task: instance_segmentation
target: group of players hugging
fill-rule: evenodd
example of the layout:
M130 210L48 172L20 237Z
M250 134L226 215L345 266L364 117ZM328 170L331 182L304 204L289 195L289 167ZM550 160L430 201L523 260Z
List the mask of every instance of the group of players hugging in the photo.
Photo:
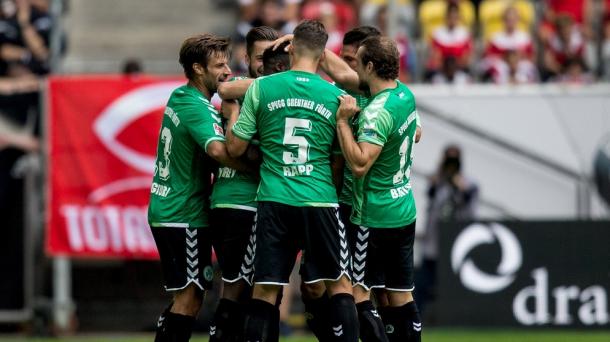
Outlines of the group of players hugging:
M308 325L319 341L421 341L422 324L413 296L413 251L416 211L410 180L414 146L422 132L413 94L398 78L399 56L395 42L372 27L358 27L345 34L340 57L325 48L328 36L321 22L305 20L291 34L281 37L269 27L255 27L246 36L248 77L229 79L230 39L210 34L195 35L183 41L178 59L189 82L173 91L165 109L159 136L148 218L160 256L166 290L173 293L173 300L158 319L155 341L188 342L206 290L210 288L214 274L210 254L213 247L222 273L223 289L209 332L211 341L241 341L262 342L279 340L279 304L295 263L300 260L301 291ZM216 92L224 100L219 111L209 102ZM329 83L317 73L321 68L335 83Z

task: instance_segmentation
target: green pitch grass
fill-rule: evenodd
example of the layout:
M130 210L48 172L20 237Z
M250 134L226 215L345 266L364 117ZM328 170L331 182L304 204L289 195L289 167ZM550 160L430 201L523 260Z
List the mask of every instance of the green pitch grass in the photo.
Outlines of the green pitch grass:
M534 331L486 330L482 331L455 329L437 329L426 330L423 336L423 342L610 342L610 331L563 331L559 330L539 331ZM153 342L153 335L107 335L103 334L97 335L91 335L87 334L70 337L60 338L42 338L20 337L5 335L0 335L0 341L7 342L20 342L24 341L33 342L58 342L62 341L73 342ZM289 342L314 342L317 340L310 336L297 336L299 337L281 338L280 341ZM205 335L196 335L190 340L193 342L207 342L209 338Z

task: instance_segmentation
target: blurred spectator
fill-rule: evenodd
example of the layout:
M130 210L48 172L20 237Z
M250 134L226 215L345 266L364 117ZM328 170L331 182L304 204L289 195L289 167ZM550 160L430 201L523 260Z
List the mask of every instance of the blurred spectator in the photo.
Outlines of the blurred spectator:
M436 73L440 72L441 68L444 64L444 60L448 58L454 58L456 63L457 68L463 72L468 72L472 53L473 42L469 30L464 26L460 24L460 14L458 5L453 2L449 2L447 6L446 16L444 25L434 30L432 35L428 59L426 66L426 79L431 79Z
M26 152L36 152L39 148L39 140L24 129L18 128L0 115L0 151L10 148L14 148Z
M484 75L483 79L498 84L519 84L534 83L540 80L536 66L529 59L523 58L519 52L515 50L508 50L501 56L503 57L494 60Z
M237 28L239 34L244 37L252 27L263 26L269 26L281 33L291 33L293 29L299 21L299 13L302 0L239 0L240 10L240 19Z
M534 55L532 39L529 33L518 28L519 18L519 11L514 7L507 7L504 13L503 20L503 29L493 35L488 43L485 53L485 56L481 62L481 69L484 80L492 81L497 84L511 84L532 83L538 81L538 73L533 62Z
M338 0L305 0L301 12L301 19L314 19L319 18L322 11L325 14L332 10L332 16L334 17L336 29L342 32L345 32L357 25L358 21L357 14L354 1Z
M544 75L544 79L558 77L565 68L567 60L581 59L583 58L585 47L585 40L582 34L575 24L571 17L566 15L562 15L557 18L554 32L550 37L544 49L543 61Z
M425 311L426 303L434 299L436 290L436 273L439 248L438 244L440 235L439 226L440 222L467 221L475 218L479 191L475 182L462 173L461 149L455 145L451 145L445 148L437 174L431 177L429 181L428 198L428 214L425 232L422 238L423 262L420 269L416 272L415 299L421 311Z
M47 11L48 7L44 1L16 0L3 0L0 5L1 10L0 25L0 55L1 61L0 74L15 77L34 74L43 75L49 73L49 54L48 47L51 29L51 19Z
M571 84L589 84L594 81L594 77L589 71L584 61L581 57L575 57L566 61L562 66L562 73L552 80L562 83Z
M128 58L130 59L125 60L122 67L122 72L124 76L131 77L137 77L143 72L143 68L140 60L135 58Z
M506 25L506 13L508 8L514 8L517 16L515 24L516 29L526 32L530 32L535 20L536 12L531 0L485 0L481 2L479 10L479 20L480 34L484 41L489 41L495 33L503 30Z
M541 42L543 45L547 45L555 33L557 20L559 20L561 16L566 16L572 19L575 24L575 28L585 35L587 37L591 37L592 30L590 26L592 10L592 0L545 0L543 8L543 17L538 29Z
M503 22L503 30L492 35L486 49L486 56L500 56L509 51L515 51L522 57L532 60L534 55L534 51L532 39L530 33L519 29L518 24L520 19L518 10L514 7L509 7L504 11Z
M447 16L448 4L455 4L458 8L460 25L464 26L469 30L471 30L475 21L475 9L472 2L469 0L425 0L420 3L419 10L419 20L421 28L421 36L427 39L431 37L432 33L439 27L445 24Z
M396 38L394 36L400 56L400 63L399 78L401 82L405 83L410 82L415 70L416 63L415 50L406 34L402 32L398 32ZM378 9L376 26L380 31L382 35L387 35L386 29L387 27L387 6L382 6Z
M396 2L399 27L397 31L405 33L410 39L414 39L415 21L415 11L414 0L397 0ZM387 7L388 3L388 0L362 0L360 7L360 24L363 25L375 26L378 12L383 7Z
M302 19L311 19L320 21L324 25L328 35L328 39L326 47L335 53L338 54L341 48L343 36L345 32L341 28L339 24L339 17L337 11L337 6L334 2L328 1L321 1L316 0L312 1L309 1L304 5L302 13Z
M448 57L443 60L443 65L441 71L434 74L431 80L433 84L452 84L461 85L471 83L472 79L469 74L463 71L458 68L456 59L453 57Z

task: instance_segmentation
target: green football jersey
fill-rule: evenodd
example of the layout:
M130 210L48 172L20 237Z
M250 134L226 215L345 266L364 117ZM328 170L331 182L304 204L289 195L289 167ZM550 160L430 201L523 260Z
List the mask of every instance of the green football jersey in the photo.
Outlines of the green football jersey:
M365 176L354 180L354 202L351 219L353 223L372 228L396 228L403 227L413 222L416 217L416 209L410 181L410 172L412 161L416 128L417 114L414 97L409 89L403 84L397 81L397 86L383 91L374 96L367 107L360 113L357 137L358 142L365 142L382 146L382 151L373 165Z
M210 196L211 208L227 208L247 210L252 211L256 211L256 203L255 199L259 181L255 176L227 167L221 165L218 170L211 197ZM229 81L246 79L246 77L234 77ZM243 98L238 101L243 103Z
M353 197L353 193L352 189L353 185L353 176L352 171L346 162L343 171L343 182L339 196L339 202L347 205L352 206ZM370 98L364 95L355 92L347 91L347 93L356 99L358 107L362 110L368 105ZM352 129L355 134L357 132L358 114L352 118L351 123Z
M208 225L206 211L208 207L209 184L210 180L207 176L211 170L210 159L204 155L209 143L216 140L221 141L225 140L219 114L210 102L196 88L185 85L178 88L172 93L165 109L159 138L150 201L148 211L148 219L151 227L204 227Z
M338 96L345 93L316 74L300 71L288 71L256 79L247 91L238 121L231 130L240 139L249 140L258 132L263 159L260 172L261 180L257 195L257 201L270 201L295 206L316 206L320 207L337 206L337 197L331 176L330 159L336 135L336 114L339 104Z

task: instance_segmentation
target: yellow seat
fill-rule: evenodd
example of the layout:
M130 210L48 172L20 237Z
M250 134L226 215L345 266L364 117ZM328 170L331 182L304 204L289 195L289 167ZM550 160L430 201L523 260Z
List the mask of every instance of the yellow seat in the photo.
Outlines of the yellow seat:
M518 27L525 31L529 32L535 20L535 9L531 2L527 0L483 0L480 5L479 10L479 17L481 33L485 41L487 41L496 33L504 29L503 16L506 9L510 6L514 6L518 11L520 19Z
M422 33L422 37L429 39L436 28L444 24L448 1L444 0L426 0L421 3L419 10L419 17ZM472 28L475 18L475 10L472 2L465 0L459 1L459 8L462 24L470 29Z

